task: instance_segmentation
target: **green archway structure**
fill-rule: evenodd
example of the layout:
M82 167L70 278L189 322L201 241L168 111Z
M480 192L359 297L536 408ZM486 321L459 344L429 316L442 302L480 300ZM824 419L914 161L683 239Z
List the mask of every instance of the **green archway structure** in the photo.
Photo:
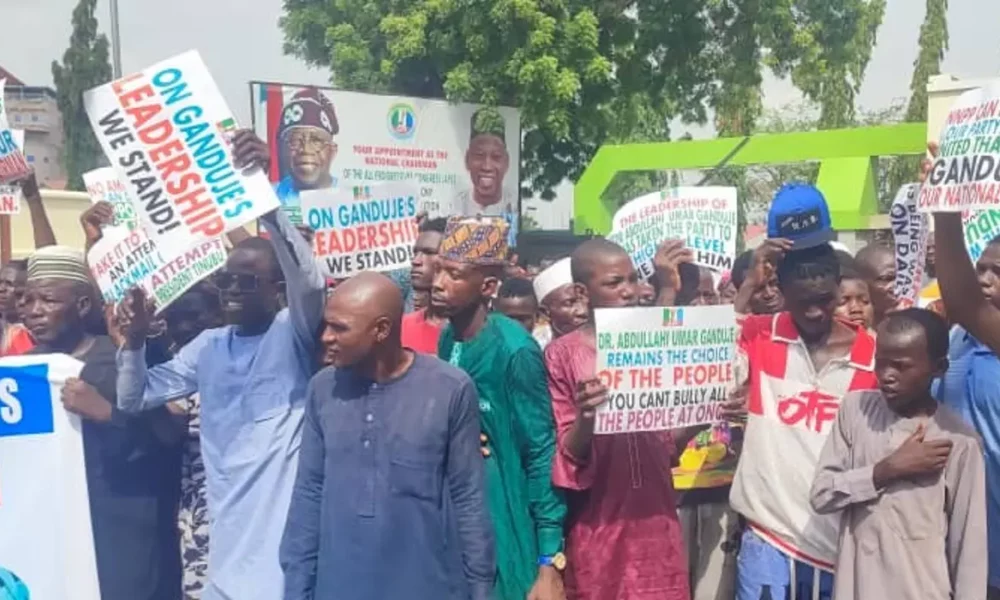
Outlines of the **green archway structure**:
M726 164L732 166L743 166L817 161L821 163L816 183L827 199L834 227L839 230L863 229L867 226L869 218L877 213L877 200L874 161L879 156L924 154L927 142L926 123L907 123L896 125L821 131L755 135L750 137ZM747 138L722 138L713 140L613 145L602 145L574 187L574 233L608 234L618 203L612 199L602 201L601 196L618 172L629 171L709 169L718 165Z

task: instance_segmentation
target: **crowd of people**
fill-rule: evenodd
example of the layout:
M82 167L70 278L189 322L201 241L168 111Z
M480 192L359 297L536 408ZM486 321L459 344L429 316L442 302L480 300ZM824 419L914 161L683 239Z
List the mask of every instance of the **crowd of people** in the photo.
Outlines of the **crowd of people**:
M82 418L88 489L101 595L104 600L388 600L531 600L1000 599L1000 378L1000 238L973 265L965 250L960 213L938 214L926 271L942 295L932 308L902 308L894 292L896 261L891 247L871 244L853 255L836 242L825 201L814 186L789 183L776 194L769 213L767 242L737 257L729 274L698 267L682 241L664 239L654 256L654 276L642 282L629 255L616 243L596 237L529 270L512 263L505 219L479 216L421 219L406 293L387 276L370 272L331 282L311 251L309 235L278 210L261 219L267 237L234 232L226 266L158 314L140 289L131 290L120 306L104 306L81 250L57 245L33 179L22 184L39 248L25 261L10 261L0 269L0 355L65 353L85 364L63 389L63 406ZM596 375L595 309L641 306L701 306L733 303L738 335L724 421L666 431L595 436L595 416L609 394ZM267 168L267 146L244 130L232 144L240 168ZM112 216L110 205L96 204L80 217L89 247Z

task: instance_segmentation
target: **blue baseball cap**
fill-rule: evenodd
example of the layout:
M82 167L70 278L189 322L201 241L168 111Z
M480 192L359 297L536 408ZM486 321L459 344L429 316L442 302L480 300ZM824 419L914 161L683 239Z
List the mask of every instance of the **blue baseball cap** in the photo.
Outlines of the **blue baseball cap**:
M776 194L768 211L768 238L785 238L792 242L792 250L799 250L817 246L836 240L836 234L833 229L828 206L822 193L813 185L798 183L785 184Z

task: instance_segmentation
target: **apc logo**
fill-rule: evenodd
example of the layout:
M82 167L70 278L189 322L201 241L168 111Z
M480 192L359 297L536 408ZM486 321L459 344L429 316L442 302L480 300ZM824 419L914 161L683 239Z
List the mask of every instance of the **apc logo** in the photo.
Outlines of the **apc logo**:
M398 103L391 106L388 112L387 119L387 124L390 134L397 139L404 140L412 138L416 128L416 113L412 106L406 103Z
M683 326L684 318L684 310L682 309L663 309L662 327L678 327Z
M48 378L48 367L44 363L20 367L0 367L0 437L15 436L49 433L54 432L54 423L51 390Z

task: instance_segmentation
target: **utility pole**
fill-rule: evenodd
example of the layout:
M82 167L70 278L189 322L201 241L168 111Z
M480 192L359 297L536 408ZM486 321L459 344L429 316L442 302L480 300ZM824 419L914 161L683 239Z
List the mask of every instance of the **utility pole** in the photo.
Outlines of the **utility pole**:
M113 78L118 79L122 77L121 58L121 46L119 28L118 0L109 0L110 4L112 57Z

